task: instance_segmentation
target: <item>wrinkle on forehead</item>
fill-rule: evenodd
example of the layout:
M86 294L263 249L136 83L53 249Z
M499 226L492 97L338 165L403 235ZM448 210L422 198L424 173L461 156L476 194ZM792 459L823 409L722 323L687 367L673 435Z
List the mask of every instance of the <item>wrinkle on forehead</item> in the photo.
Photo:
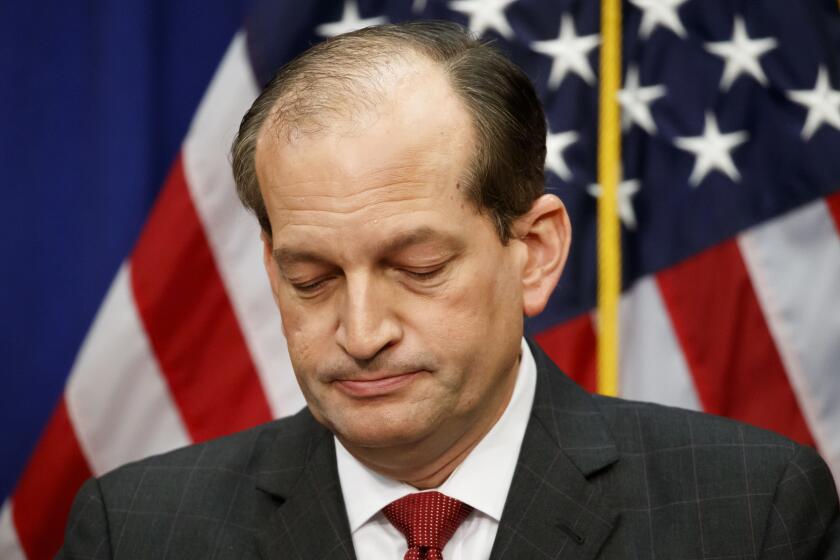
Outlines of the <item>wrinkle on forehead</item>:
M352 212L367 206L373 206L389 202L425 201L426 205L444 197L463 197L463 191L459 192L459 183L465 182L463 163L457 156L458 146L443 142L424 151L415 149L401 150L398 146L392 154L392 147L357 139L352 147L342 146L343 138L337 138L333 147L325 137L296 147L287 146L274 152L276 161L258 170L265 201L270 214L272 209L280 212L311 209L330 209L340 212ZM386 136L379 144L388 141Z
M431 196L433 193L423 193L424 187L427 189L435 187L422 179L426 175L422 166L401 169L367 173L362 176L349 178L354 183L364 183L360 185L351 185L347 182L331 179L319 179L315 178L284 182L281 188L275 189L272 198L278 205L286 209L300 209L302 204L319 204L328 203L353 205L356 200L369 199L373 202L407 199L419 195Z
M412 193L408 197L389 192L387 196L376 199L368 197L359 197L352 200L344 200L340 203L319 204L309 199L299 201L293 206L275 212L276 228L277 233L289 227L301 227L327 230L354 229L363 224L378 224L382 226L391 221L399 223L410 213L415 220L423 213L434 213L435 196Z

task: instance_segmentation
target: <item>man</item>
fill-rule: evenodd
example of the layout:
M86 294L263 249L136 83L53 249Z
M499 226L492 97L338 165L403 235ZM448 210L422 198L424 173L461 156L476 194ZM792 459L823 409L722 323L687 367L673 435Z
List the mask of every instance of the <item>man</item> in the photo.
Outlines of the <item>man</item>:
M523 339L523 317L541 312L560 276L569 249L570 225L561 200L543 192L545 120L533 88L522 71L454 25L429 22L369 28L319 44L282 69L245 116L232 151L238 194L261 222L265 264L295 372L308 406L294 417L126 466L83 486L73 507L62 558L80 558L473 559L490 558L840 558L840 525L836 492L827 468L815 452L770 433L712 416L586 394L561 374L539 349Z

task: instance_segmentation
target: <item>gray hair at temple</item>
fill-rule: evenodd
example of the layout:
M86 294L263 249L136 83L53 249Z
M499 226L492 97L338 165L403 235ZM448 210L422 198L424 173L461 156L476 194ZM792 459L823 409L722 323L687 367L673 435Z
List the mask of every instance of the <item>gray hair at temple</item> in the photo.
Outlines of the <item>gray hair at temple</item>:
M362 109L373 109L385 93L377 85L393 61L419 55L439 65L471 116L476 140L476 149L470 169L466 170L467 182L466 194L480 212L487 213L494 223L503 244L509 240L511 222L528 211L533 203L544 191L544 172L546 125L542 106L527 75L492 46L477 40L458 24L439 21L419 21L375 26L331 38L309 49L281 68L264 89L243 118L231 150L233 173L239 198L246 208L254 212L264 232L271 236L271 226L257 180L255 168L255 153L257 141L268 119L277 131L292 136L316 132L329 126L335 116L353 117Z

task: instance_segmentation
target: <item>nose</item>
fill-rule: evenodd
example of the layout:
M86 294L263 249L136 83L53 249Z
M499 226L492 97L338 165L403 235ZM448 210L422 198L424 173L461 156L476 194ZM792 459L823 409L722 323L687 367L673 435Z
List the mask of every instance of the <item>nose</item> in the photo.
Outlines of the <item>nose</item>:
M370 360L383 350L396 343L402 335L401 327L392 307L387 288L375 286L375 279L368 275L362 276L347 275L344 296L339 315L339 322L336 333L336 340L347 354L357 360L364 361Z

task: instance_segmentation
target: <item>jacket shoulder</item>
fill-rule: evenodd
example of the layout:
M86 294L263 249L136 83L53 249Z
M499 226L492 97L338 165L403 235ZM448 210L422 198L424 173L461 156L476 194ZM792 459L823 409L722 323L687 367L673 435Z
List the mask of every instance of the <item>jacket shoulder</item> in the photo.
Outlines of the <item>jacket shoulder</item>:
M753 535L754 542L743 541L743 550L775 550L787 543L799 543L801 550L814 554L831 546L839 548L840 521L836 491L831 472L815 450L773 432L714 415L659 405L598 396L592 396L609 427L620 457L615 473L605 480L608 492L620 497L623 507L639 515L651 515L663 524L677 523L689 527L696 523L711 527L726 519L723 534L740 536L722 540L721 551L746 535ZM718 542L710 538L707 544ZM632 479L636 484L625 484Z
M763 493L771 497L784 473L798 454L817 453L779 434L720 416L656 404L596 396L592 398L603 414L624 464L647 472L646 480L651 492L664 492L663 499L686 500ZM667 483L681 481L674 487L667 487Z
M124 465L100 477L88 480L77 495L68 523L64 546L58 558L155 558L169 555L181 558L241 558L255 556L253 536L277 507L271 495L259 491L259 478L285 465L287 476L294 478L305 461L315 435L323 435L323 431L305 408L297 415L268 423L228 436L189 446Z
M706 413L652 403L593 395L593 400L605 417L620 452L637 453L644 452L648 453L680 448L709 449L719 452L728 449L738 450L765 449L768 454L778 456L779 460L786 462L794 456L801 446L795 442L779 434L738 421Z
M259 458L261 449L268 443L281 439L291 440L297 437L304 436L312 430L314 421L305 409L295 415L256 426L252 428L203 442L186 446L167 452L150 456L119 467L101 476L99 482L108 482L115 479L132 476L135 472L153 469L202 468L216 468L245 473L254 466L255 460Z
M177 511L183 507L182 498L203 500L204 504L193 504L196 508L211 510L217 506L225 507L232 498L231 494L243 484L253 486L261 472L271 467L267 455L278 448L287 449L289 454L296 452L319 427L305 409L296 415L264 424L241 432L181 448L124 465L98 478L98 484L107 509L119 511Z

